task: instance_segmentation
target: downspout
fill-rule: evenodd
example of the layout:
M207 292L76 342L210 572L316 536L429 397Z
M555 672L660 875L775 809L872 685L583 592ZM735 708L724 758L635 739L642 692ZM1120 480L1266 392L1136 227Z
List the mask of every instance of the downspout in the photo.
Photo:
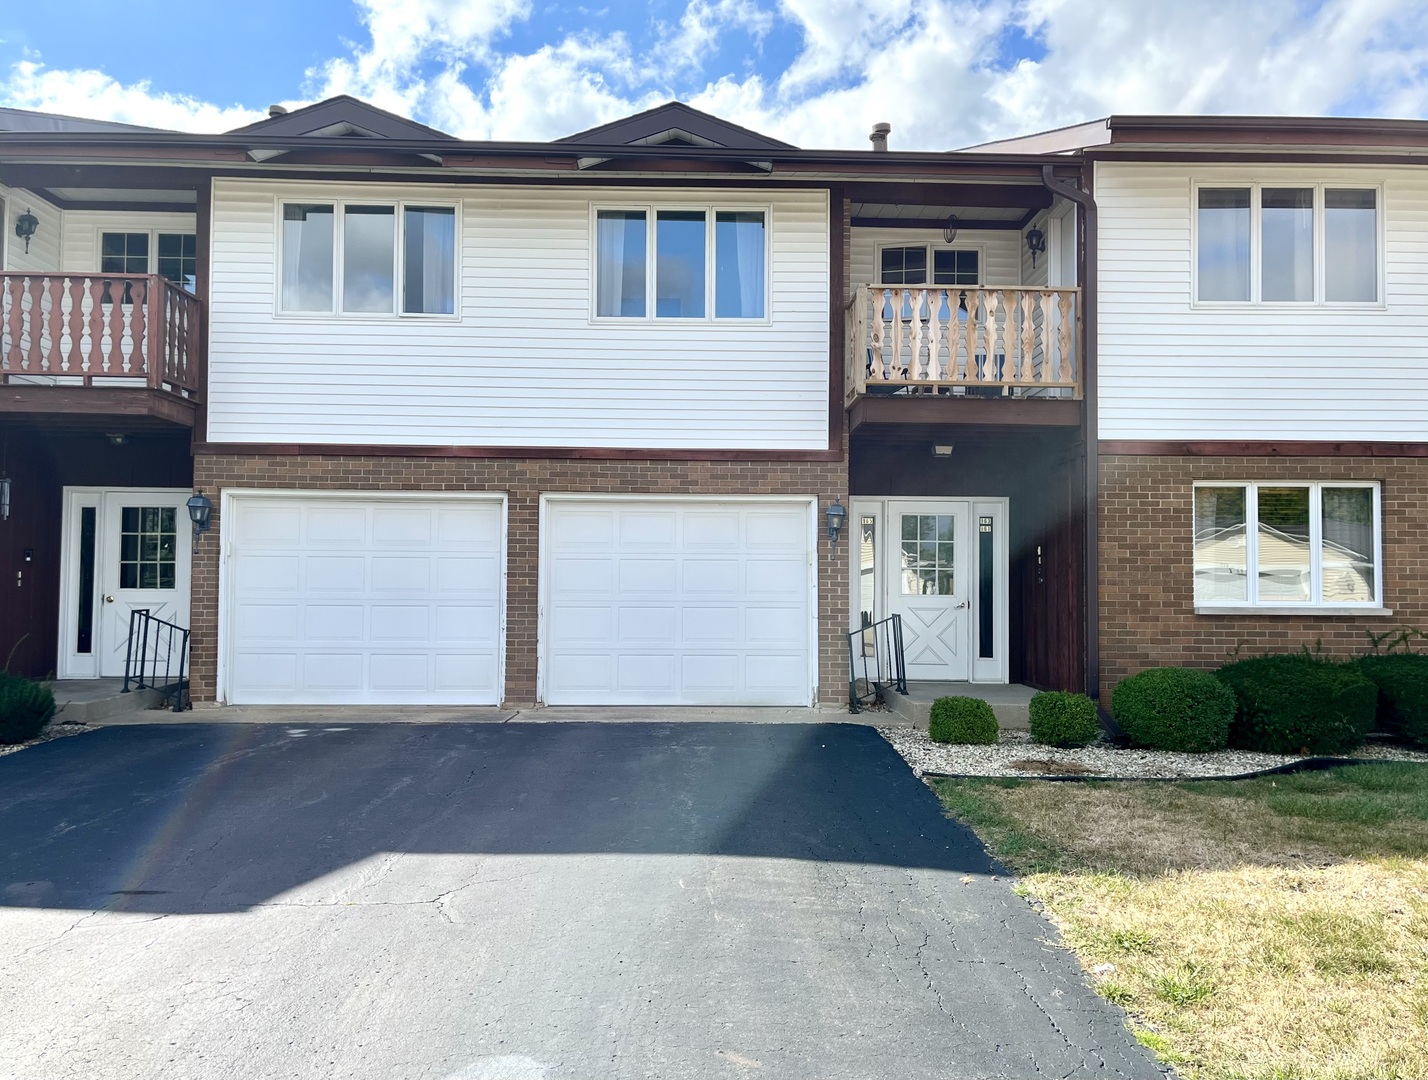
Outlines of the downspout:
M1082 333L1083 431L1085 474L1085 515L1084 681L1086 693L1099 703L1099 578L1098 505L1099 485L1097 343L1097 295L1098 291L1097 250L1098 231L1097 206L1092 193L1055 178L1053 165L1042 165L1042 182L1048 190L1077 204L1082 212L1082 250L1079 265L1082 293ZM1083 173L1086 168L1094 168L1094 163L1083 163Z

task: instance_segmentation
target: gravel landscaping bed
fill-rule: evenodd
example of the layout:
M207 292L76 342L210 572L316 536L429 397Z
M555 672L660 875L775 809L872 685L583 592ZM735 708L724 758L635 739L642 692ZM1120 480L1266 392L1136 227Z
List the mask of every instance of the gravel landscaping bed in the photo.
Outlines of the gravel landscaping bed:
M30 746L67 736L81 734L91 731L97 730L97 726L74 723L61 723L57 722L47 725L35 738L23 743L6 745L0 745L0 756L16 752Z
M998 777L1086 776L1158 779L1235 776L1278 767L1302 760L1296 755L1281 755L1234 750L1195 754L1126 749L1100 742L1081 749L1059 749L1035 743L1026 731L1003 731L995 745L947 745L932 743L925 731L903 726L881 726L876 729L900 753L918 776L933 774ZM1369 744L1354 756L1388 760L1428 761L1428 755L1391 746Z

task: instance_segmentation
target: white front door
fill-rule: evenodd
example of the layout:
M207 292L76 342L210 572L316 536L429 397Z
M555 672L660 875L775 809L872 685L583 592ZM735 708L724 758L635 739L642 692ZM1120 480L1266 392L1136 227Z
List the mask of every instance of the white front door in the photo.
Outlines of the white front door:
M187 628L189 624L191 559L191 531L186 505L189 489L102 489L66 488L64 512L64 567L61 584L61 640L59 650L60 678L124 677L132 611L146 608L153 617Z
M888 548L890 557L886 559L888 610L901 616L906 675L909 680L968 680L971 676L971 616L970 579L974 557L970 543L970 504L960 501L889 501L887 505Z

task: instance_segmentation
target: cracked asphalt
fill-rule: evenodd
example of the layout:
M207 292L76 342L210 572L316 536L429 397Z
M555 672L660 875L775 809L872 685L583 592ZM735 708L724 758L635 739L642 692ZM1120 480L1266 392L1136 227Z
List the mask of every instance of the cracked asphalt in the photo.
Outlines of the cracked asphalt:
M934 797L872 729L852 724L333 724L305 726L214 724L114 727L0 757L0 1076L6 1080L178 1078L405 1080L703 1080L973 1080L1087 1077L1148 1079L1165 1075L1127 1032L1121 1014L1090 992L1076 963L964 828L944 818Z

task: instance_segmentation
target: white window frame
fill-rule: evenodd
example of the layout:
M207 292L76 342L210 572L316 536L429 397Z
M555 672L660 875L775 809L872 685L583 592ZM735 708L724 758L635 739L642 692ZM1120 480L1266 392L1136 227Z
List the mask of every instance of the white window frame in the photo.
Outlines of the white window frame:
M107 234L146 234L149 238L149 249L146 265L146 274L158 275L158 238L163 235L195 236L195 249L197 253L197 229L155 228L127 228L104 225L97 225L94 234L94 273L100 274L103 257L103 237Z
M1241 488L1245 489L1247 599L1243 601L1216 600L1203 602L1194 600L1196 614L1318 614L1391 615L1393 611L1384 606L1383 581L1383 545L1382 488L1378 481L1328 479L1316 481L1272 480L1251 481L1226 479L1194 481L1193 488ZM1322 500L1318 492L1325 488L1363 488L1373 491L1373 511L1374 599L1365 602L1325 604L1312 599L1322 595ZM1311 599L1303 602L1279 600L1267 603L1259 601L1258 526L1258 492L1259 488L1304 488L1309 490ZM1195 561L1194 496L1192 491L1190 539L1192 599L1193 595Z
M874 258L875 278L881 278L882 252L887 249L901 249L922 247L927 250L927 263L929 280L933 275L934 253L938 251L966 251L975 252L978 257L978 282L974 285L934 285L930 280L923 285L899 286L894 285L890 287L935 288L981 288L986 286L986 252L984 243L958 243L948 244L944 242L909 242L887 241L875 245ZM888 284L877 280L873 285L884 285Z
M355 320L363 322L396 322L409 320L460 321L461 315L462 212L460 202L448 198L426 199L399 199L376 197L334 197L323 194L281 196L277 201L275 219L274 314L286 320L303 321ZM392 207L396 218L393 255L393 312L348 312L341 309L345 236L343 226L345 207L350 206ZM324 311L287 310L282 306L283 284L283 224L285 208L289 204L314 205L332 205L334 214L333 265L333 285L330 308ZM405 281L405 269L402 256L405 248L405 211L409 206L417 208L435 207L454 210L455 250L453 262L453 313L405 312L401 310Z
M1386 309L1385 203L1383 182L1376 180L1311 180L1302 178L1192 180L1190 200L1191 234L1191 307L1206 309L1241 309L1250 306L1274 310L1299 311L1318 308L1357 310ZM1262 189L1267 188L1308 188L1313 190L1313 299L1306 301L1266 301L1262 300ZM1374 190L1376 203L1376 301L1330 301L1325 298L1325 189ZM1250 190L1250 298L1246 300L1200 300L1198 284L1199 252L1199 194L1202 189Z
M589 221L590 253L589 266L589 317L592 324L623 325L644 323L666 325L701 325L717 323L722 327L764 327L772 324L773 240L773 212L770 204L668 203L591 203ZM703 212L706 216L705 316L701 317L660 317L656 315L657 212ZM764 314L763 318L715 317L716 215L721 212L744 213L763 212L765 225L764 276ZM602 212L645 212L647 229L645 282L646 298L645 316L598 315L599 282L598 215Z

